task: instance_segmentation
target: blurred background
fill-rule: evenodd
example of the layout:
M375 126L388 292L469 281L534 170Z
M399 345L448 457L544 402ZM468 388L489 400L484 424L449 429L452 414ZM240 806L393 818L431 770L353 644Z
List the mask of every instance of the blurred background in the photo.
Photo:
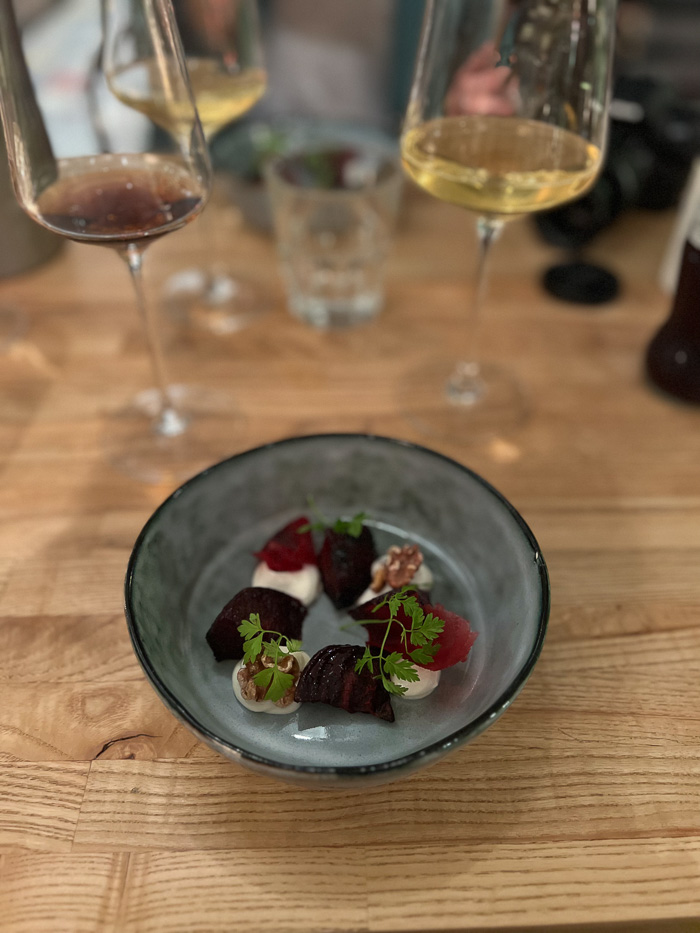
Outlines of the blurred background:
M262 189L261 166L267 156L283 150L303 121L363 124L396 139L406 103L425 0L260 0L269 83L264 99L244 118L224 129L211 145L216 167L231 176L233 195L248 222L265 233L270 229ZM601 230L613 223L620 214L630 209L667 210L681 202L700 150L700 6L696 0L620 0L610 143L605 170L593 191L577 202L533 220L541 236L574 260ZM50 94L52 110L71 133L71 65L80 50L82 12L97 0L21 0L16 6L24 29L28 55L41 66L45 94ZM41 27L48 17L62 19L64 42L46 44ZM664 286L671 289L680 242L674 242L667 264ZM556 6L556 0L532 0L543 7Z

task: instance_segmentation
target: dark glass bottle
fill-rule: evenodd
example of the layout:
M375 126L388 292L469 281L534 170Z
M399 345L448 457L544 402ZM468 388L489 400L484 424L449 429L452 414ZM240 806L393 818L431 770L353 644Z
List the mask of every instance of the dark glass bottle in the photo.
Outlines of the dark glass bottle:
M663 390L686 401L700 403L700 216L694 223L685 245L676 295L670 316L654 337L647 350L646 367L650 379Z

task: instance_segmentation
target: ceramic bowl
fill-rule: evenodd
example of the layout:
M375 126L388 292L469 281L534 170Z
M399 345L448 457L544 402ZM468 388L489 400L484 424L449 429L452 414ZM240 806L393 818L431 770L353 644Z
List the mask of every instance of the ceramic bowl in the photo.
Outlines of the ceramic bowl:
M530 675L542 647L549 611L549 586L546 565L533 534L513 506L485 480L458 463L425 448L378 436L333 434L295 438L254 449L217 464L184 484L159 507L140 533L130 559L126 581L126 615L134 650L151 684L172 713L214 750L250 769L285 781L332 786L390 782L432 763L479 735L507 709ZM249 586L256 561L253 555L276 530L306 511L309 495L324 515L350 517L364 510L381 554L390 543L417 542L436 578L431 599L468 618L479 635L467 661L444 671L438 689L424 700L393 699L396 721L392 723L318 704L304 704L290 716L272 716L246 711L233 696L231 679L234 662L216 662L204 636L220 609L243 587ZM303 625L304 649L311 654L328 643L363 643L362 629L340 630L349 620L323 595L312 607Z

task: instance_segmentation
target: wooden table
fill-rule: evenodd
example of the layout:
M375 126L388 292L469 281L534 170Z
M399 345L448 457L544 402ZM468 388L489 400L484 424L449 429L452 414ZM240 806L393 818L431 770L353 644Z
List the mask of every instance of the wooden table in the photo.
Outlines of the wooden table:
M171 489L141 485L114 472L102 459L105 413L149 380L148 364L124 271L110 252L70 245L59 260L28 276L0 283L0 301L21 305L31 318L27 338L3 358L0 377L0 927L4 933L287 931L599 929L698 931L700 895L700 410L674 404L648 388L642 375L642 352L670 305L655 283L672 216L628 215L589 249L621 274L624 290L618 302L596 310L558 304L540 290L539 275L560 254L542 245L527 222L512 225L495 252L487 322L492 355L520 374L533 402L531 420L519 434L479 447L433 444L488 477L515 504L539 538L551 572L553 604L548 640L533 676L513 708L479 739L426 771L377 790L326 792L295 788L262 779L216 756L173 719L150 688L132 654L122 611L122 583L130 548L145 519ZM347 333L317 334L286 315L271 242L237 225L235 213L221 216L232 258L271 289L274 307L266 319L229 339L167 331L174 372L234 391L250 421L244 447L299 433L359 429L419 440L397 414L396 385L431 357L451 355L458 341L474 250L471 219L456 209L410 194L390 267L387 310L376 323ZM148 285L155 296L165 276L192 257L197 225L152 247Z

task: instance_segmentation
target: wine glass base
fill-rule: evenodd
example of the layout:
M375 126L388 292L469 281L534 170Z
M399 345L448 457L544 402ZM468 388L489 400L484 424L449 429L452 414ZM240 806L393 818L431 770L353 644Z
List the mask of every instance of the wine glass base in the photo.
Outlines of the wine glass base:
M404 416L419 433L429 438L444 440L460 445L473 445L483 441L511 434L525 423L528 415L527 401L518 381L509 373L489 363L480 366L477 377L470 373L466 379L455 379L444 365L436 365L411 377L409 385L402 387L401 409Z
M206 331L217 336L225 336L233 334L252 324L267 311L264 295L256 286L223 270L190 268L182 270L168 280L165 290L165 305L173 316L194 328Z
M22 339L27 329L27 319L23 312L9 305L0 306L0 352L7 352L13 344Z
M180 430L180 418L166 419L160 423L172 429L170 433L160 433L154 429L160 413L160 392L156 389L148 389L140 393L124 408L114 413L106 424L105 451L108 460L114 468L134 479L153 484L177 484L219 461L243 449L247 423L245 416L236 408L235 403L228 394L199 387L171 385L168 392L183 423Z

